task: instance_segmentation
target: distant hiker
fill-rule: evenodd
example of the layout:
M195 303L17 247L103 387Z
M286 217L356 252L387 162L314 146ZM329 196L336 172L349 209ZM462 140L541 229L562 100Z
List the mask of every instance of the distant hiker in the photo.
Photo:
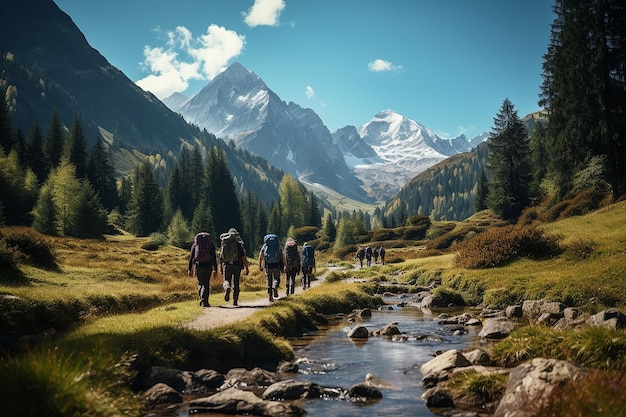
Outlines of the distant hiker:
M385 263L385 249L382 245L379 249L379 253L381 260L382 265L386 264Z
M237 307L240 290L240 278L242 269L245 269L245 275L249 274L249 267L243 241L235 228L230 228L227 232L220 235L221 246L220 249L220 261L222 269L223 280L223 287L225 291L224 301L229 302L231 289L233 290L233 305Z
M354 259L359 259L360 264L360 268L364 267L363 266L363 261L365 256L365 252L362 247L358 247L357 251L355 255Z
M283 269L284 271L284 258L283 253L280 249L279 240L276 234L271 233L264 236L264 242L259 254L259 267L261 271L265 271L267 279L267 289L270 303L276 298L278 298L278 287L280 283L280 274Z
M379 253L378 248L374 248L373 252L373 256L375 264L379 263L378 262Z
M288 238L285 245L284 250L286 280L286 295L294 294L296 277L300 270L301 266L300 255L296 241L292 238Z
M316 268L315 255L315 250L313 246L305 242L302 249L302 261L303 283L303 289L310 288L310 283L313 276L313 272Z
M367 246L365 250L365 257L367 262L367 266L370 267L371 265L372 255L372 251L371 247Z
M198 281L198 293L200 300L200 306L205 307L210 307L208 299L210 290L209 285L211 274L217 272L216 249L211 236L208 232L198 232L194 238L190 253L188 268L188 276L191 277L195 275Z

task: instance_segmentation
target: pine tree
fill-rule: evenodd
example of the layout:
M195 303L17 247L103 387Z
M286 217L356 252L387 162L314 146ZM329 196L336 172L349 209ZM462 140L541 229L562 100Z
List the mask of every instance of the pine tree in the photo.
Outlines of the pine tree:
M118 196L120 204L119 208L120 214L124 215L127 211L129 207L132 196L132 191L133 187L132 183L132 179L127 177L122 177L118 191Z
M474 203L474 210L476 213L486 209L486 203L488 192L489 183L484 169L481 172L478 182L476 185L476 189Z
M41 183L45 181L48 173L48 169L44 155L43 148L43 137L41 131L37 122L34 122L33 126L30 130L27 145L27 150L26 154L27 160L27 164L34 172Z
M309 193L308 204L309 202L309 218L305 225L315 226L321 229L322 225L322 218L317 198L314 193Z
M53 194L51 188L48 184L45 184L40 191L39 197L33 211L34 221L33 219L32 227L39 232L48 235L58 235L58 224L57 213L53 198Z
M86 177L87 173L87 143L80 122L76 116L70 130L70 132L64 148L63 155L67 160L75 166L77 178L81 179Z
M489 184L489 192L487 200L487 206L504 219L514 220L529 203L529 186L531 178L529 141L525 128L511 102L507 97L504 101L500 110L494 119L494 123L488 143L487 165L491 174L491 180Z
M608 177L615 198L626 191L626 147L623 142L626 132L626 117L623 107L626 97L624 82L626 75L625 55L626 37L626 10L620 0L556 0L554 7L555 20L552 25L550 41L543 63L543 80L540 104L546 107L549 117L547 131L549 163L547 177L554 183L559 199L572 189L574 174L586 166L591 156L606 155Z
M107 229L107 219L106 212L100 202L98 196L89 181L85 178L79 181L79 192L75 199L74 204L70 207L68 228L66 234L72 236L82 238L100 238Z
M305 226L305 213L308 212L306 197L293 177L285 173L278 187L280 210L281 214L280 223L276 225L275 233L281 236L285 236L290 226L297 227Z
M89 156L87 167L87 177L98 195L103 207L110 210L120 205L115 175L115 170L109 153L102 142L101 138L97 138L93 148Z
M337 231L335 225L333 218L331 213L327 213L324 223L324 227L323 231L325 239L330 242L334 241L335 240Z
M196 207L193 216L191 224L191 232L196 233L202 231L206 231L212 234L215 234L215 229L213 219L208 202L203 198Z
M226 161L225 153L217 147L213 147L210 153L205 169L204 177L205 181L203 194L208 200L215 225L217 233L222 233L233 227L240 231L243 227L239 202L232 177Z
M63 127L56 109L54 109L51 118L46 135L44 146L44 152L48 165L50 169L55 168L60 164L63 153L65 138Z
M14 143L13 131L11 125L11 121L4 97L0 97L0 148L4 153L5 155L9 153Z
M170 223L167 230L167 235L169 244L181 248L188 248L190 243L192 239L192 234L186 220L183 215L181 210L177 210L174 214Z
M133 181L132 194L127 214L126 225L129 230L137 236L147 236L151 233L156 232L160 228L163 218L163 210L164 206L162 196L154 175L153 168L150 162L147 159L136 168Z

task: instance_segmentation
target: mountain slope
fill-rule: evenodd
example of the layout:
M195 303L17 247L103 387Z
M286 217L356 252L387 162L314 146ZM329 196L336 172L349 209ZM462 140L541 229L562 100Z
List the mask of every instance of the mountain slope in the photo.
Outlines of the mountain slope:
M285 103L255 74L238 63L233 63L179 109L187 121L209 131L226 140L233 140L235 144L257 155L264 157L271 163L305 182L322 184L352 198L364 201L368 200L361 183L346 164L338 147L333 141L330 133L317 114L311 110L303 108L294 103Z
M262 193L258 196L265 201L277 197L277 185L284 174L259 158L229 147L225 143L189 124L179 115L173 112L154 96L140 88L89 45L83 34L68 15L59 9L52 0L0 0L0 88L1 93L9 92L9 106L13 126L27 133L36 120L44 132L55 108L63 125L69 127L77 116L90 145L99 135L107 143L119 175L131 173L137 162L149 155L160 155L159 179L163 181L167 174L169 160L178 156L182 146L197 146L205 150L215 145L225 150L231 172L242 188Z

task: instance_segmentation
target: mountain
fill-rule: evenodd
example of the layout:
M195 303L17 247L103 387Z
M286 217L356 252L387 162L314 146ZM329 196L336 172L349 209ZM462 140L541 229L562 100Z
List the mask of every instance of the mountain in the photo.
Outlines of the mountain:
M255 74L238 63L233 63L188 101L178 110L187 121L228 141L232 140L236 145L266 159L272 164L291 174L302 181L313 184L318 183L337 191L348 197L363 201L370 200L363 189L363 185L346 163L339 147L335 144L329 131L317 114L311 110L303 108L293 102L287 103L282 100Z
M167 106L167 107L176 112L189 100L189 97L179 92L176 92L161 101Z
M463 135L450 139L443 139L424 126L391 110L384 110L375 115L370 121L358 128L348 126L333 133L333 138L340 146L358 178L362 180L369 195L373 196L379 201L386 200L401 189L409 180L430 167L450 156L470 150L487 137L486 133L470 140Z
M44 132L55 108L62 123L67 129L77 116L87 140L91 144L100 136L107 145L119 174L129 174L140 160L149 155L155 156L160 168L159 179L163 181L167 174L167 161L178 156L182 147L198 146L203 151L215 145L225 150L231 172L241 188L257 192L262 200L267 201L277 197L277 186L283 173L258 158L228 146L222 141L190 124L167 107L152 94L143 90L105 59L98 51L91 47L73 20L51 0L0 0L0 87L0 91L7 100L13 127L27 133L36 120Z

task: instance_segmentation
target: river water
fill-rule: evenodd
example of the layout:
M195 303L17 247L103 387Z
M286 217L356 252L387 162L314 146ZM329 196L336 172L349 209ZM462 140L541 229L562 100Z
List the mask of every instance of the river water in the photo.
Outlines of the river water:
M422 376L419 370L421 365L433 358L437 351L453 349L463 349L476 339L479 329L467 328L469 333L458 335L453 332L458 326L441 326L433 315L416 308L406 307L395 307L391 310L373 312L372 318L352 323L342 320L317 332L309 337L293 340L294 351L299 365L299 372L295 379L314 382L326 387L347 389L358 383L364 382L367 374L371 374L379 380L384 381L379 389L383 395L382 399L368 404L356 403L338 399L308 400L303 404L309 416L353 416L357 417L380 416L435 416L427 407L421 397L424 391L419 385ZM354 341L347 337L347 330L356 325L362 325L373 331L395 322L401 333L407 336L406 340L396 341L386 337L372 337L363 341Z

